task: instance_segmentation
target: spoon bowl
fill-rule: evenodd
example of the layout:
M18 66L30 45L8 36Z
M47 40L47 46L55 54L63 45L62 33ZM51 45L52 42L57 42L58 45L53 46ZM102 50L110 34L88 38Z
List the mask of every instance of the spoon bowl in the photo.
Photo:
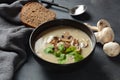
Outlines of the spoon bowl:
M44 3L55 6L62 8L67 10L69 14L73 16L77 16L83 13L87 10L87 6L85 5L77 5L74 7L70 9L66 7L60 5L52 2L42 1L40 2Z
M76 16L81 14L85 12L87 8L87 6L83 5L77 5L71 9L69 9L70 16L71 15Z

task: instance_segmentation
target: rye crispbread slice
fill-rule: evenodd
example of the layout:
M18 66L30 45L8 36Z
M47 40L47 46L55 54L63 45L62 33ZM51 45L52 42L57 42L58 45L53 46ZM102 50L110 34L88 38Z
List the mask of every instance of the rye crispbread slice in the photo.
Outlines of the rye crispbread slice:
M22 8L20 14L20 18L23 23L29 26L33 27L37 27L43 23L44 23L51 20L55 19L56 15L54 11L53 13L53 11L46 8L40 3L38 2L29 2L25 4Z

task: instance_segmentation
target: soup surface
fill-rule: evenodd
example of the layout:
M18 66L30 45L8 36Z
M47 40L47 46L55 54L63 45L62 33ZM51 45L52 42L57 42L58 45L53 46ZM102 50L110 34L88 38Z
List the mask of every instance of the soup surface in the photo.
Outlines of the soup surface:
M77 62L84 59L85 58L91 53L93 47L92 46L91 40L87 34L79 29L71 27L63 26L58 27L60 26L56 27L58 28L51 29L44 32L38 36L36 41L35 43L34 50L39 57L49 62L61 64L67 64Z

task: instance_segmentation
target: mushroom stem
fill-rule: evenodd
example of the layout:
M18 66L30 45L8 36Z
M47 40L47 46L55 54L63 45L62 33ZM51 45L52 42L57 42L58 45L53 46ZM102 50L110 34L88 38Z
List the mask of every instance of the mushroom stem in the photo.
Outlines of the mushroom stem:
M91 24L85 23L84 24L92 30L97 32L98 31L98 27L90 25Z

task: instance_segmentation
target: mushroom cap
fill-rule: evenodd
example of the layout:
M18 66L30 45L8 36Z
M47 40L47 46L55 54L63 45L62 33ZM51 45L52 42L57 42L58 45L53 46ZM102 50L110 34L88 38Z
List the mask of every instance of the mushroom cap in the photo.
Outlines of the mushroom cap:
M104 43L103 49L106 54L111 57L115 57L115 56L119 55L120 51L120 45L116 42L110 42L105 44Z
M105 43L114 41L114 33L111 27L107 27L103 29L100 34L101 38L101 43L104 44Z
M100 19L97 23L98 31L102 31L102 29L107 27L111 27L109 22L108 21L104 19Z
M98 43L99 41L102 45L103 44L114 41L114 33L111 27L107 27L105 28L101 31L97 32L94 33L96 37Z

